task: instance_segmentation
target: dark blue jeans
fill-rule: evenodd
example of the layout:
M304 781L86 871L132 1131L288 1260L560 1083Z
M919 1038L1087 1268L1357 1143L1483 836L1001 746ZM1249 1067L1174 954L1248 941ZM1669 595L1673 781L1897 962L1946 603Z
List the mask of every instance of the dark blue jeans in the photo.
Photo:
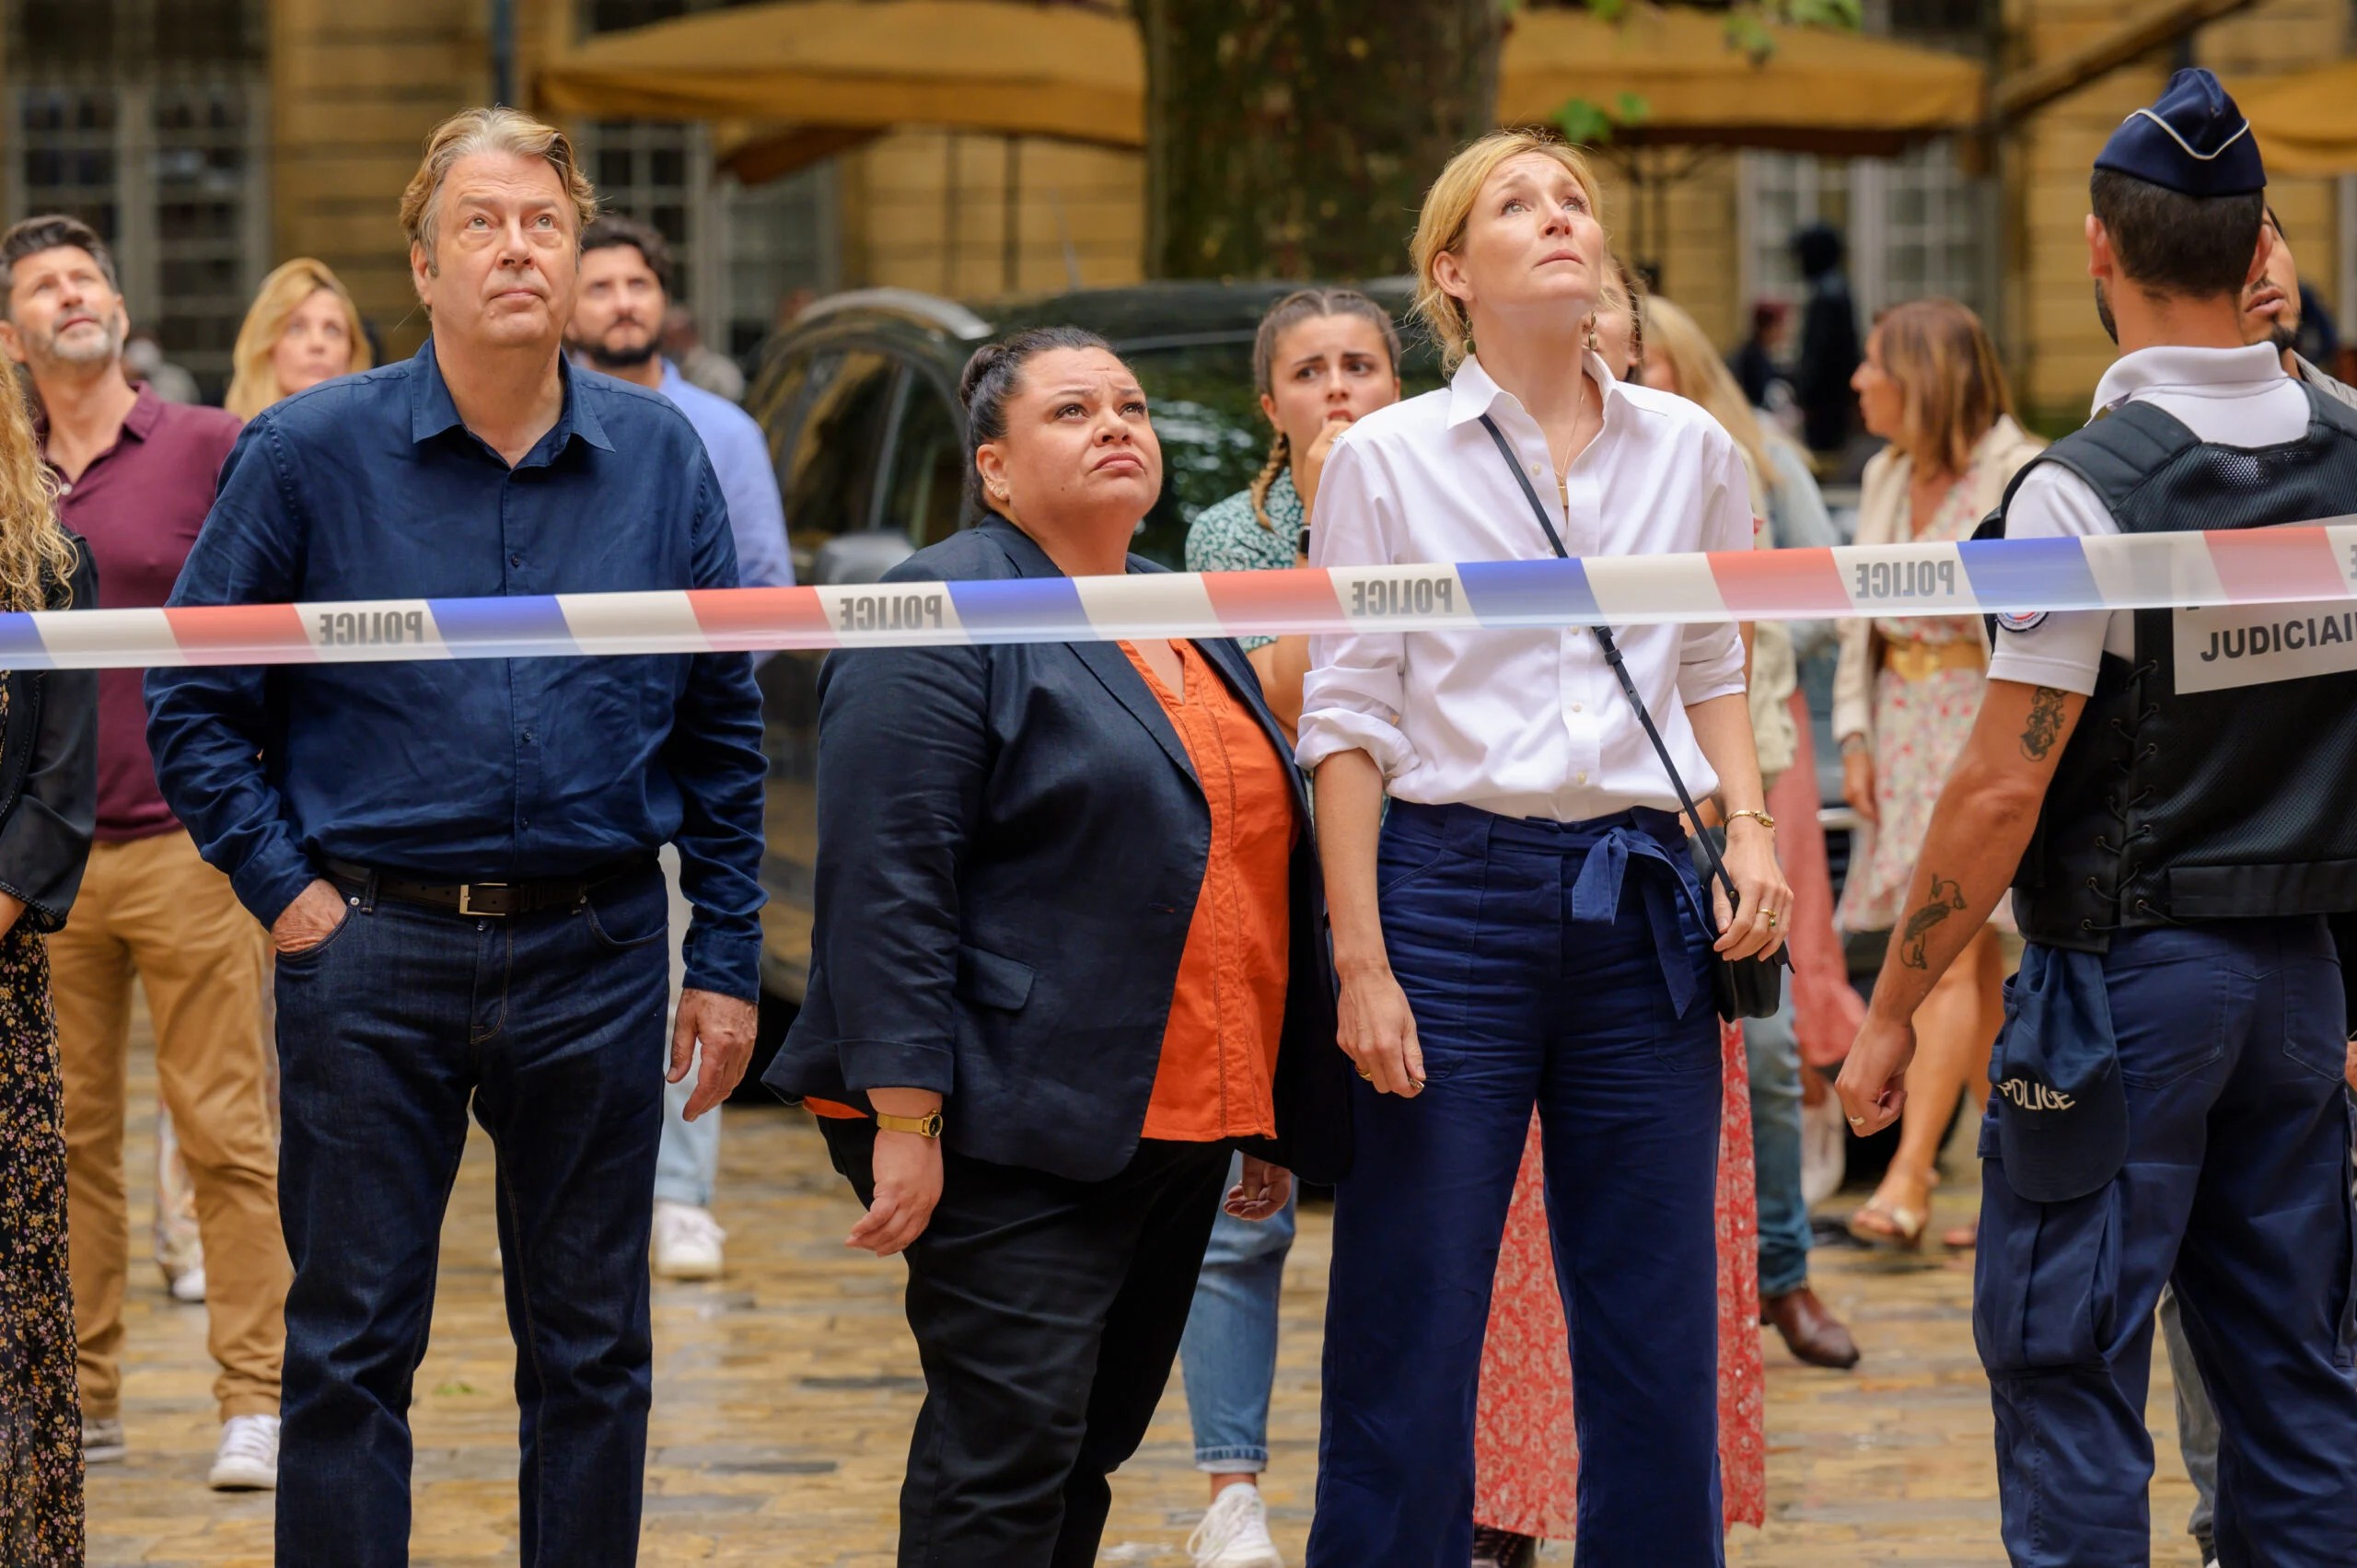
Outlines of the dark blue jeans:
M1665 813L1573 825L1515 821L1472 809L1394 804L1384 827L1377 881L1387 947L1416 1021L1429 1086L1412 1100L1361 1088L1355 1103L1356 1163L1336 1199L1317 1512L1307 1553L1310 1568L1461 1568L1471 1550L1477 1383L1502 1233L1535 1103L1541 1117L1548 1211L1567 1321L1581 1453L1577 1562L1584 1568L1713 1568L1724 1561L1717 1458L1716 1152L1723 1097L1719 1025L1708 993L1707 947L1679 834Z
M2339 966L2322 918L2225 922L2118 933L2103 963L2131 1127L2126 1164L2107 1188L2070 1202L2036 1203L2015 1194L1998 1152L1993 1111L1982 1129L1983 1204L1974 1304L1975 1335L1992 1386L2004 1544L2017 1568L2146 1563L2152 1543L2147 1493L2154 1458L2145 1416L2156 1299L2173 1280L2181 1321L2221 1425L2214 1529L2222 1568L2345 1568L2357 1562L2357 1376L2352 1376L2352 1229L2350 1096L2345 1085L2344 1003Z
M442 1224L473 1110L497 1149L497 1217L520 1408L520 1561L530 1567L598 1568L636 1561L651 1373L648 1246L666 1043L668 910L661 877L652 866L606 882L580 910L480 920L364 898L320 947L279 960L276 981L284 1125L279 1200L296 1275L287 1301L277 1548L280 1568L374 1568L408 1562L412 1446L407 1417L414 1372L426 1349Z

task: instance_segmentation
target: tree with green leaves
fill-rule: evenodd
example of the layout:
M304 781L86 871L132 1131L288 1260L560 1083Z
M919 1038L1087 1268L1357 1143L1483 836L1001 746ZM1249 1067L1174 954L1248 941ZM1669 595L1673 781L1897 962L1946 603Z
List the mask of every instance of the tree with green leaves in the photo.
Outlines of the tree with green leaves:
M1506 14L1502 0L1141 0L1148 82L1146 272L1164 278L1370 276L1400 272L1423 187L1459 145L1494 126L1498 55Z
M1527 0L1136 0L1148 74L1146 273L1161 278L1350 278L1399 273L1423 188L1458 145L1495 126L1499 57L1504 35ZM1857 27L1860 0L1747 0L1702 7L1724 13L1727 47L1760 57L1774 47L1768 20ZM1645 120L1644 100L1625 93L1606 103L1573 98L1554 117L1573 142L1599 145ZM1615 20L1639 0L1567 0Z

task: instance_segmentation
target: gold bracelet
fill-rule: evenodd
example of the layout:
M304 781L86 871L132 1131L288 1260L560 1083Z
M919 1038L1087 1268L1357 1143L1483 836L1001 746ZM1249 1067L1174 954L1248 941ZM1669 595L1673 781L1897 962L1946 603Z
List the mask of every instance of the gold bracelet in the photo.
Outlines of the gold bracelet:
M1748 818L1754 819L1764 829L1772 832L1776 825L1775 819L1764 810L1747 809L1726 813L1726 820L1730 826L1735 819Z

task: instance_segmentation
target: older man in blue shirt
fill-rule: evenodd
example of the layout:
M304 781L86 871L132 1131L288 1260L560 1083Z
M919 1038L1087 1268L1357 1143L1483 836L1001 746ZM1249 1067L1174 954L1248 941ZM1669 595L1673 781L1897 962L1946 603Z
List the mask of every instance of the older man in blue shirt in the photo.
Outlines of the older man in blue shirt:
M652 1359L645 1254L662 1098L668 909L656 850L675 844L693 915L669 1060L677 1074L702 1047L695 1111L718 1102L740 1076L752 1042L759 942L761 779L759 703L746 655L726 655L178 668L148 676L149 735L168 800L275 939L283 1089L282 1211L296 1272L289 1298L276 1560L288 1568L406 1563L410 1510L408 1403L430 1316L440 1225L471 1108L497 1147L498 1217L521 1412L520 1560L575 1568L635 1562ZM690 423L662 398L568 368L559 354L594 197L563 134L508 110L460 113L435 131L401 210L434 337L414 358L286 399L246 427L172 603L506 597L500 617L561 624L554 593L735 586L737 563L719 486ZM484 611L436 603L436 620Z
M735 538L740 583L748 587L789 587L794 580L779 488L765 436L757 423L734 402L687 382L658 349L674 271L668 246L656 228L610 213L591 223L582 238L579 283L567 340L580 361L596 370L660 393L679 407L695 427L721 486ZM668 1090L655 1189L653 1265L658 1276L709 1280L723 1272L725 1232L711 1214L718 1164L721 1108L716 1105L692 1120L687 1114L690 1083L683 1077ZM675 916L681 911L676 877L671 879ZM675 947L674 984L684 971Z

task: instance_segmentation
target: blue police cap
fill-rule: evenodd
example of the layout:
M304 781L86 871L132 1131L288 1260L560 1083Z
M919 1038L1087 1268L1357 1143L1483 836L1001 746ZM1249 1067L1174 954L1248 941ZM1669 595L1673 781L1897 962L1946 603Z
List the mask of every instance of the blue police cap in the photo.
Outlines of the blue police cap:
M2020 1197L2040 1202L2066 1202L2100 1190L2119 1173L2129 1147L2128 1110L2101 956L2031 945L2008 989L2006 1023L1997 1044L1994 1080L2000 1155L2004 1177Z
M2111 135L2094 164L2193 197L2229 196L2264 191L2267 182L2260 154L2249 125L2214 75L2204 68L2179 69L2154 105L2133 111Z

